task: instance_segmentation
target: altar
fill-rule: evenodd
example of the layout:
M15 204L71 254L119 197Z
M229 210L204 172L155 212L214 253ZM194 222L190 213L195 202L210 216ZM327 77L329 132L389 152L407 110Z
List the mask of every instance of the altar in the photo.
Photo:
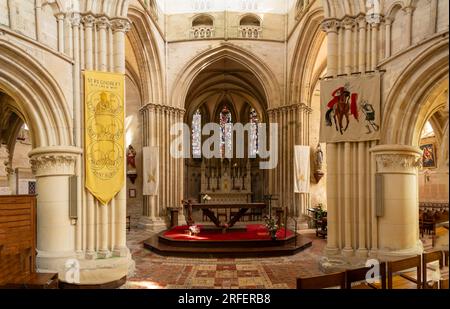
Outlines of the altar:
M203 199L206 196L211 203L219 204L242 203L250 203L252 199L251 182L251 168L249 160L234 160L232 161L226 159L222 160L203 160L201 166L201 195Z

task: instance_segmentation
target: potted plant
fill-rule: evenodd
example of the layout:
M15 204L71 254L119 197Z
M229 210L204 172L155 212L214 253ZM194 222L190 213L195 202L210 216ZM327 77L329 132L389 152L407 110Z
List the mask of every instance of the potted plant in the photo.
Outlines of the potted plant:
M274 218L265 217L264 219L265 221L265 225L267 229L272 240L276 240L277 236L276 235L280 227L277 223L277 220Z

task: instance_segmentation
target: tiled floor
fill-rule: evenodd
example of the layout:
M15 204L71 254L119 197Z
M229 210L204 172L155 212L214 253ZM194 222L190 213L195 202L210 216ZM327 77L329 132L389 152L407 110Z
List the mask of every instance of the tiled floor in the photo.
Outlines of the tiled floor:
M272 258L251 259L232 259L228 258L218 259L199 259L172 257L163 257L143 248L143 241L152 234L139 230L132 230L128 235L128 244L136 264L136 271L134 276L130 278L124 288L181 288L185 289L192 288L243 288L247 289L258 288L295 288L297 276L312 276L320 274L318 260L327 242L322 239L316 239L314 234L307 234L314 239L312 247L293 256Z
M128 246L132 253L133 258L136 263L136 269L135 273L122 288L139 289L153 288L192 289L209 288L232 289L239 288L250 289L255 288L292 289L296 287L296 278L300 276L311 276L320 275L319 264L319 259L326 244L326 240L315 238L314 232L303 232L313 239L313 246L293 256L273 258L232 259L228 258L218 259L201 259L170 257L163 257L143 248L143 241L153 234L141 230L135 229L127 234ZM436 244L439 249L448 249L448 230L438 229ZM431 236L425 236L422 240L426 251L433 250L431 243Z

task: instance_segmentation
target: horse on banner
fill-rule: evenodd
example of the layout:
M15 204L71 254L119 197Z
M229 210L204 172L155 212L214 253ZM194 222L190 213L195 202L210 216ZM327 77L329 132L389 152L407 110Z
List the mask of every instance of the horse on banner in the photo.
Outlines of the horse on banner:
M358 110L357 105L358 93L352 93L348 90L350 86L347 84L343 87L341 87L333 91L332 96L332 100L327 104L328 110L325 116L326 118L326 126L333 126L331 115L333 114L334 123L337 131L339 131L342 136L347 129L350 123L350 113L358 122ZM346 123L344 128L343 119L346 118Z

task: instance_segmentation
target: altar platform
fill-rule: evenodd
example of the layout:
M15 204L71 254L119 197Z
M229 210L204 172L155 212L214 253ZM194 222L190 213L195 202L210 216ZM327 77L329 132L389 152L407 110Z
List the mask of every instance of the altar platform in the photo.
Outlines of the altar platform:
M188 226L178 226L158 234L144 241L144 247L158 254L168 256L203 257L256 257L279 256L292 255L309 248L312 244L312 240L304 236L296 235L293 231L281 229L278 231L276 241L271 238L265 226L260 224L247 224L233 227L225 230L214 228L214 226L203 226L199 225L200 233L196 235L190 235Z

